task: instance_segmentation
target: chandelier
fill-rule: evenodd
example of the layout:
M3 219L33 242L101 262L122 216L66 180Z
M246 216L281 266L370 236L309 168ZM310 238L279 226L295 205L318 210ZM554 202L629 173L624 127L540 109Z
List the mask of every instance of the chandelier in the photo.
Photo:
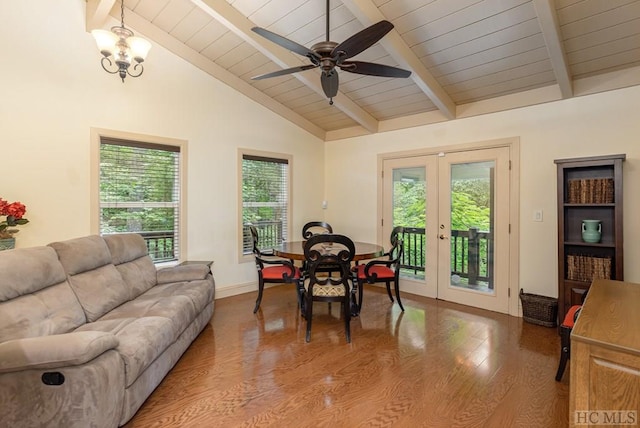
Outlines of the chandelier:
M101 64L104 70L111 74L118 74L124 84L124 80L127 75L133 77L138 77L143 73L144 69L142 63L145 59L151 46L150 42L140 37L135 37L133 32L125 27L124 22L124 0L121 0L121 25L112 27L110 31L99 29L94 30L91 32L103 57L101 60ZM133 59L134 65L130 70Z

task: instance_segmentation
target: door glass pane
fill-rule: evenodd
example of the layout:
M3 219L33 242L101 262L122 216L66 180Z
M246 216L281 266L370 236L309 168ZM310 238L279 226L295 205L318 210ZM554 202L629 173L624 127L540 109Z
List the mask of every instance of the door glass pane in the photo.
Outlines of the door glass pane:
M393 227L404 226L404 233L402 237L404 244L404 254L401 263L401 275L424 279L425 271L425 236L426 214L426 172L425 167L393 168Z
M495 161L490 161L480 162L455 164L451 166L451 269L450 282L452 287L464 288L490 294L494 294L493 284L494 224L493 202L494 198L494 178Z

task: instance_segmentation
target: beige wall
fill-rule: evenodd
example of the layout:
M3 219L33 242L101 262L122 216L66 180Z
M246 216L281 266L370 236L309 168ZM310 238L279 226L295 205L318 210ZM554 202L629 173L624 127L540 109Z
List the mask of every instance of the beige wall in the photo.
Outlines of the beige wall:
M293 179L293 230L300 230L304 219L322 217L322 194L312 190L313 183L322 182L322 176L323 146L322 142L154 44L146 62L144 75L137 79L127 78L124 84L118 78L103 71L100 65L100 55L91 36L84 28L85 1L79 0L59 1L27 0L16 2L0 1L0 50L4 58L0 73L0 150L2 154L0 178L0 196L11 201L19 200L27 205L27 217L31 222L16 235L18 247L41 245L90 233L89 177L90 169L90 131L92 127L188 140L188 256L192 259L213 259L219 296L248 288L257 289L254 263L237 264L237 147L293 154Z
M337 230L349 230L355 239L376 240L376 178L378 154L383 153L476 142L509 137L520 137L520 285L528 292L557 296L556 166L552 160L560 158L626 153L627 159L624 165L624 199L625 279L640 282L640 225L636 218L640 208L640 194L637 189L640 178L640 87L631 88L509 111L409 129L326 143L325 153L327 170L326 192L329 205L325 217ZM544 211L544 222L533 222L533 212L536 208Z
M29 0L1 3L0 47L5 60L0 68L0 119L2 163L0 178L0 198L25 202L30 223L17 235L20 248L89 234L90 128L95 127L188 140L188 254L191 259L214 259L219 296L255 288L255 270L252 263L237 264L237 208L236 159L238 147L293 154L293 231L299 230L305 221L324 217L338 230L346 230L357 240L376 240L376 166L377 154L518 136L521 144L520 284L526 291L556 296L555 158L625 153L625 273L627 280L640 281L639 248L640 227L633 216L640 208L640 197L635 186L639 181L640 87L482 116L353 139L323 143L154 44L148 58L144 75L138 79L128 78L125 83L102 71L92 37L84 29L84 0L61 1ZM325 191L317 189L316 184L322 183L323 159L328 167ZM532 222L533 209L544 209L544 223ZM328 199L328 210L321 210L321 200Z

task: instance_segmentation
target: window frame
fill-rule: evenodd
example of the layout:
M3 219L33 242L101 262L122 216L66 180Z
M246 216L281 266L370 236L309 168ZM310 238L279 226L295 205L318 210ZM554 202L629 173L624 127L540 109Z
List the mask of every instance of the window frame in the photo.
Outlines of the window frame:
M179 213L180 219L178 229L179 238L178 243L178 260L156 263L156 266L174 265L188 259L187 250L187 191L187 150L188 144L187 140L178 139L98 128L91 128L91 151L90 206L90 233L100 235L100 148L102 139L122 140L137 143L145 144L154 147L170 146L177 147L180 153L179 160Z
M290 236L291 232L291 226L293 199L293 156L289 154L262 151L244 148L238 148L237 157L237 182L238 194L237 198L238 214L237 241L238 249L238 257L239 263L253 262L254 258L253 254L243 254L243 247L244 239L243 230L244 226L243 219L243 160L245 156L264 158L268 158L286 161L288 166L287 199L287 212L286 219L288 227L288 233L287 240Z

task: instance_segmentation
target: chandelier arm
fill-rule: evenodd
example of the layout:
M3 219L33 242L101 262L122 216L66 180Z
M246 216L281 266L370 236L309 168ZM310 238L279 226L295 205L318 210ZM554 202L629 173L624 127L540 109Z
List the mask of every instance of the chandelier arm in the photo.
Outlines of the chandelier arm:
M131 72L131 67L127 68L127 74L132 77L139 77L144 71L144 66L140 63L136 63L132 68L134 71L139 68L140 71L136 74Z
M113 68L114 64L108 57L102 57L101 62L102 68L107 72L110 74L114 74L118 73L119 69L119 67L116 69L112 71L105 65L105 61L110 66L108 67Z

